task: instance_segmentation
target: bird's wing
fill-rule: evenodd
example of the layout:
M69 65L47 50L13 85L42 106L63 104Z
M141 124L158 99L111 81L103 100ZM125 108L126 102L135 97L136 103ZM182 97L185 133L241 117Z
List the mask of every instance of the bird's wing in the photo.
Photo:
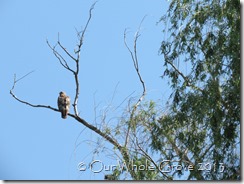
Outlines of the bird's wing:
M70 106L68 105L70 105L70 100L69 96L66 96L65 99L66 105Z
M57 104L58 102L58 108L61 109L62 109L65 104L64 98L62 97L58 97Z

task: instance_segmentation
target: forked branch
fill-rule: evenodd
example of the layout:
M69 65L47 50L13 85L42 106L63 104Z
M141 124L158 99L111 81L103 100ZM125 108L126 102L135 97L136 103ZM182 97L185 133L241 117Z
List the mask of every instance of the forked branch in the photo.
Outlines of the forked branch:
M55 46L51 46L48 40L46 40L47 44L52 51L54 55L59 61L60 64L66 69L74 74L75 72L74 70L70 68L66 60L56 49L56 44Z

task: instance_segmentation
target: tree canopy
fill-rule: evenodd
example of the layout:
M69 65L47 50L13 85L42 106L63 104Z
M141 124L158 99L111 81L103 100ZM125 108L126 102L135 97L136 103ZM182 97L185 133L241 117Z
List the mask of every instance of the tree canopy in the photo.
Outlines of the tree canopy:
M163 80L170 79L170 85L173 90L170 110L152 125L152 148L161 153L162 157L166 158L170 160L177 159L185 165L192 164L198 169L190 172L187 179L210 180L236 179L240 178L240 2L236 0L203 0L199 1L183 0L173 0L170 5L167 14L160 19L165 23L164 33L168 36L163 41L160 50L164 57L164 65L166 68L162 76ZM207 163L210 171L205 170L199 171L200 163ZM165 152L165 144L171 145L172 150ZM224 170L219 170L223 166ZM179 171L179 175L184 174Z

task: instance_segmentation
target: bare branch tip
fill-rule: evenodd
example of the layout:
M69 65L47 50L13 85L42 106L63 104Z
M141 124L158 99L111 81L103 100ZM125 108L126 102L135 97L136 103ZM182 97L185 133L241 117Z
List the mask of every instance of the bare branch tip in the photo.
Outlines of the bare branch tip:
M16 79L16 73L15 76L15 83L16 83L29 75L34 72L36 71L34 70L33 70L29 72L17 80Z
M97 4L99 0L98 0L94 2L91 7L91 10L94 9L95 5Z

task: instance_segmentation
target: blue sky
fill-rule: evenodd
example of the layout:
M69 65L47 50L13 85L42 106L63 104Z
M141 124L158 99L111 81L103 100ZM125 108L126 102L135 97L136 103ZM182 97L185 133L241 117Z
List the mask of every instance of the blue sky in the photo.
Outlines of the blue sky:
M51 0L34 1L28 0L1 0L0 4L1 40L0 46L1 52L0 72L1 100L5 106L1 108L0 137L0 180L33 180L37 179L48 180L77 180L103 179L104 173L95 174L90 172L78 172L77 167L79 162L91 159L93 155L94 146L86 142L98 140L98 136L70 117L65 120L61 119L60 114L49 109L33 108L20 103L13 99L9 93L13 83L14 73L19 78L31 71L36 71L17 83L15 90L16 96L34 104L50 105L56 107L57 94L63 90L73 99L74 95L74 80L72 74L68 72L59 64L46 43L46 38L53 46L57 40L59 32L61 43L72 52L76 44L76 29L81 30L85 26L90 6L95 2L90 0L73 0L67 1ZM112 104L116 108L131 92L135 97L141 93L141 87L136 74L129 54L123 42L123 35L125 28L128 28L127 40L129 45L133 46L133 37L143 17L147 15L141 27L141 36L138 42L138 54L141 73L147 85L148 99L159 100L164 104L170 91L167 83L160 78L163 71L163 57L158 54L160 43L164 37L162 24L157 24L160 18L166 11L168 4L167 0L156 0L152 1L144 0L100 0L95 6L92 19L86 33L83 47L81 52L80 75L80 88L79 109L81 116L89 122L94 122L94 101L98 106L96 111L101 111L110 103L112 95L116 94ZM102 153L93 159L104 158Z

